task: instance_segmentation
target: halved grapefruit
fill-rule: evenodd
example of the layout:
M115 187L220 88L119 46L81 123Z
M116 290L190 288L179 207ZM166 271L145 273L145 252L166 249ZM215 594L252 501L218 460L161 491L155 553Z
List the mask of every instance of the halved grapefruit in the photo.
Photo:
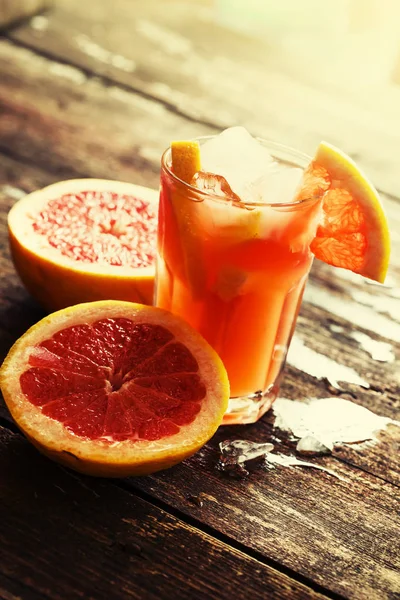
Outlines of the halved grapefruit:
M14 265L28 291L49 311L58 310L78 303L106 299L116 299L151 304L153 299L157 226L158 191L128 183L94 179L80 179L60 182L29 194L14 205L8 214L9 238Z
M229 399L229 384L224 366L215 352L200 335L181 319L162 309L119 301L102 301L77 305L51 314L29 329L12 347L0 370L0 385L7 405L17 424L29 439L42 453L66 466L90 475L109 476L143 475L172 466L195 452L209 440L221 423Z

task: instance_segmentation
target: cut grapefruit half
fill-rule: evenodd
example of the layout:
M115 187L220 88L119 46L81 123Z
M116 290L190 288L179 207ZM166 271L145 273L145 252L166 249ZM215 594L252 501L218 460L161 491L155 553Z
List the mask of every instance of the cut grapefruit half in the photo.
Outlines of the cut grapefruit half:
M229 385L225 369L219 357L203 338L180 318L158 308L118 301L100 301L77 305L51 314L29 329L12 347L0 370L0 383L6 404L17 424L27 437L42 453L66 466L86 474L102 476L121 476L142 475L170 467L194 453L209 440L221 423L228 404Z
M321 142L313 160L305 172L301 188L296 200L303 200L314 197L322 197L322 218L310 247L316 257L328 264L350 270L372 280L383 283L388 269L390 254L390 238L388 224L378 192L349 156L326 142Z
M80 179L60 182L29 194L15 204L9 212L8 221L10 245L14 265L28 291L49 311L57 310L79 303L105 299L116 299L151 304L153 299L157 227L158 191L128 183L94 179Z

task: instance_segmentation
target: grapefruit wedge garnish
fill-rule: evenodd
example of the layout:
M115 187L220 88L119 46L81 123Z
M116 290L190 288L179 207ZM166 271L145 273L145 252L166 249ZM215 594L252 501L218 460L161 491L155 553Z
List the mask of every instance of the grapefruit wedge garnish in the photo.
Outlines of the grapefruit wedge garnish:
M181 319L162 309L118 301L102 301L77 305L51 314L29 329L12 347L1 369L0 382L5 401L16 423L34 445L47 456L80 472L102 476L119 476L142 475L172 466L194 453L209 440L221 423L228 404L229 388L226 372L219 357L201 336Z
M320 143L314 159L304 173L303 182L297 200L318 197L322 197L322 218L314 239L311 244L311 250L317 258L331 265L347 269L379 282L384 283L390 256L390 237L386 217L377 191L356 165L353 160L338 149L325 142Z
M28 291L48 310L56 310L78 303L106 299L129 300L148 304L152 303L154 283L157 225L158 191L127 183L93 179L84 179L59 182L29 194L14 205L8 215L10 246L15 267Z

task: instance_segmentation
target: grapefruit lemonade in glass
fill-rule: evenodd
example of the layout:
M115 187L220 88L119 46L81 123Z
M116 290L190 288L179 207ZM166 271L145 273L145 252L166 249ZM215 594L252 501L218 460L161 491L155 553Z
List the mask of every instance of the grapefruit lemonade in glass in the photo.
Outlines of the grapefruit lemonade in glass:
M200 139L200 158L196 142L172 145L162 156L156 292L156 304L181 316L202 334L220 356L227 370L230 383L230 401L224 423L253 423L269 409L277 394L283 367L301 303L304 288L313 260L310 245L315 235L321 212L320 197L303 198L296 192L302 180L304 167L309 163L308 157L278 144L256 140L241 127L234 127L215 137Z

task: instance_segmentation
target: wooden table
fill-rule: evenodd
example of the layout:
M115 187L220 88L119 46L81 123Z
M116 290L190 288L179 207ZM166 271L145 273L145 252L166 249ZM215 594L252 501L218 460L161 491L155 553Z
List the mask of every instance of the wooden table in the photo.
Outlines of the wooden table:
M0 42L0 177L1 237L0 304L1 354L3 358L14 340L44 314L22 287L11 263L7 244L6 211L26 192L63 178L103 176L157 187L160 155L171 139L208 134L234 124L244 124L252 133L312 152L322 137L340 146L358 160L382 192L392 231L393 248L388 287L376 287L321 264L315 263L295 334L314 354L352 368L369 383L369 389L343 382L339 391L332 388L326 378L319 379L288 364L281 395L297 400L338 395L393 419L399 418L400 378L400 189L399 182L400 118L400 87L390 84L355 89L311 80L307 75L279 66L267 41L251 39L214 23L212 1L59 0L54 11L4 32ZM222 428L198 454L174 468L148 477L112 481L87 478L61 468L39 455L20 434L3 404L0 408L0 500L2 509L0 531L0 597L5 600L88 599L322 599L394 600L400 598L399 513L399 427L389 426L380 436L380 443L361 449L338 445L331 456L311 459L341 474L340 481L316 470L278 468L273 471L256 470L245 480L230 479L216 470L219 442L232 436L257 441L270 441L276 432L270 413L254 426ZM376 362L351 335L358 331L392 345L396 360L391 363ZM276 448L283 453L294 453L294 444L281 440Z

